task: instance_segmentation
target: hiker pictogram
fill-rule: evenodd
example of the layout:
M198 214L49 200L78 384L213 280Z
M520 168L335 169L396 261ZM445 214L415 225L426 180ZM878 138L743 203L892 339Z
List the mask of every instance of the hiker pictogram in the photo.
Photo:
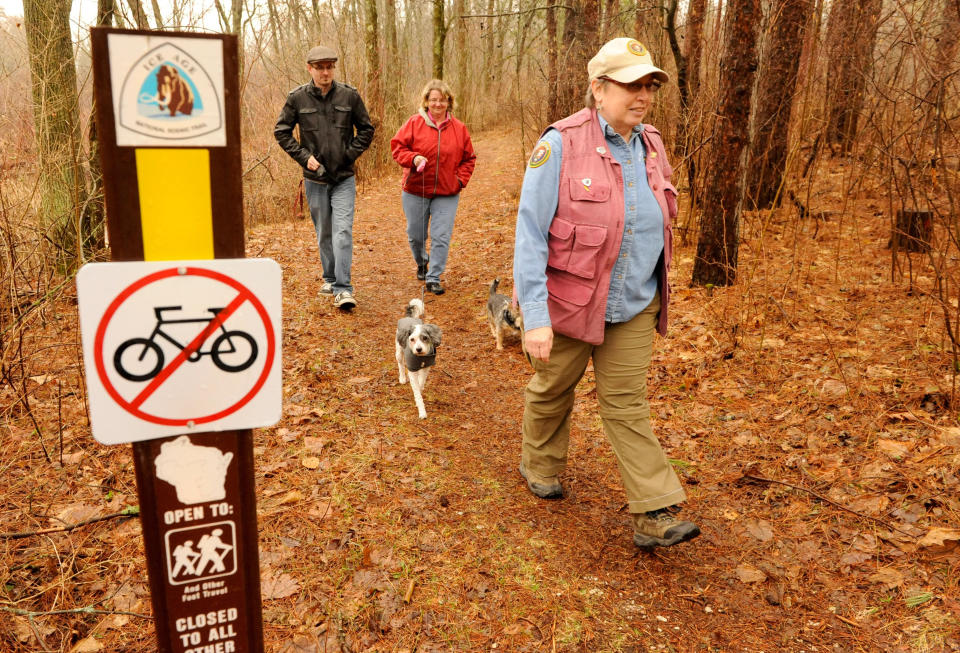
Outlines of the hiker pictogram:
M156 318L154 329L147 338L136 337L126 340L116 350L113 359L114 368L125 379L137 382L152 379L163 369L165 358L162 347L156 342L160 337L182 351L189 346L169 333L163 326L178 324L211 323L224 307L206 309L212 314L208 317L173 319L165 318L163 314L182 310L182 306L160 306L153 308ZM239 330L229 330L221 323L209 349L203 351L202 346L187 352L187 362L199 362L204 355L209 355L215 366L226 372L241 372L252 365L258 354L257 342L249 333Z
M236 572L236 559L235 524L231 521L224 521L172 530L167 532L165 537L168 578L171 584L177 585L229 575Z

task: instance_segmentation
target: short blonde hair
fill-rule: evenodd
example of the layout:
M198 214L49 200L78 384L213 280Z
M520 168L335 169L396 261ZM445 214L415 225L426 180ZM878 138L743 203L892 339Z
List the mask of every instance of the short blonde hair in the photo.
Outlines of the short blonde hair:
M420 100L420 104L421 108L428 109L428 104L427 100L431 91L436 90L440 91L447 99L449 104L448 110L452 111L454 106L454 97L450 89L449 85L442 80L438 79L431 79L424 87L421 93Z
M592 81L588 83L584 98L584 103L586 108L596 108L596 101L593 94ZM608 80L604 78L597 78L601 89L607 86Z

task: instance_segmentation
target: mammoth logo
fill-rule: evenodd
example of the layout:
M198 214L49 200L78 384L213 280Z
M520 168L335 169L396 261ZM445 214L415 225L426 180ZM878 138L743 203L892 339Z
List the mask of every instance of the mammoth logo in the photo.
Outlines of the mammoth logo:
M157 84L157 95L158 105L161 110L169 110L170 116L175 116L178 111L188 116L193 112L194 100L194 94L189 84L181 77L178 69L172 65L164 64L159 67L156 74Z
M223 45L219 40L175 37L161 40L141 35L111 34L108 38L111 61L111 74L117 123L117 144L122 146L137 145L161 145L173 142L204 146L225 146Z

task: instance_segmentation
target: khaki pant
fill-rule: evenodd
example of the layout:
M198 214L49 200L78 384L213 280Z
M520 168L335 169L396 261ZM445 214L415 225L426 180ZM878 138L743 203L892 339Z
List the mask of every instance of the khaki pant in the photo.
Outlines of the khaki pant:
M564 470L566 464L575 387L583 375L589 359L593 359L600 413L605 433L613 448L625 488L631 513L640 513L677 504L686 498L677 476L652 432L646 382L660 305L659 293L644 311L626 323L607 325L603 345L596 346L555 333L549 363L528 357L536 372L526 387L523 426L522 460L525 467L542 476L553 476Z

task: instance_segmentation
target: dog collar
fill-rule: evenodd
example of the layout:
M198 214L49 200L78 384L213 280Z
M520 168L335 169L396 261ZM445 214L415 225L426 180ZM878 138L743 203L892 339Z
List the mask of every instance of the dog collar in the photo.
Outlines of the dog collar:
M409 348L404 348L404 364L407 370L411 371L415 371L435 365L436 351L428 355L421 356L417 355Z

